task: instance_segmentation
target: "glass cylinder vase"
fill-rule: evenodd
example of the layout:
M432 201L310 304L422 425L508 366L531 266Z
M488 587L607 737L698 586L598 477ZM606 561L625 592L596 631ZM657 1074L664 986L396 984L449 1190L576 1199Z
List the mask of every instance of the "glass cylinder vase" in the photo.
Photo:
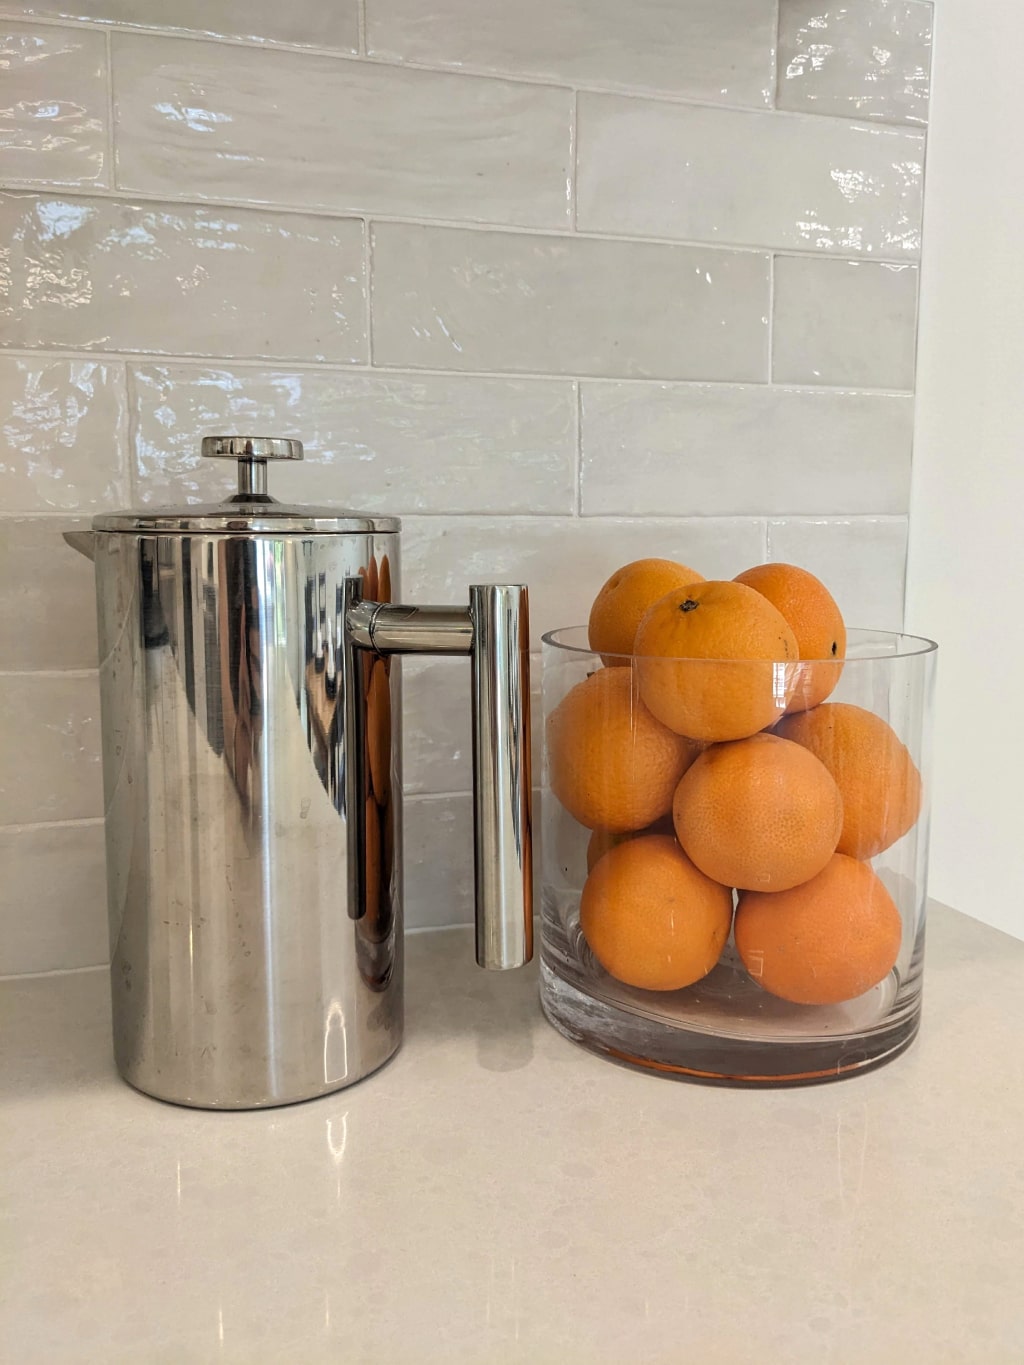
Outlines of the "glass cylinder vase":
M885 1062L907 1048L917 1032L921 1011L930 784L929 738L936 645L905 634L850 630L846 659L779 663L598 655L589 649L586 627L571 627L544 636L543 894L541 928L541 995L545 1015L563 1035L611 1059L679 1077L748 1084L789 1084L838 1078ZM722 739L686 735L693 715L716 715Z

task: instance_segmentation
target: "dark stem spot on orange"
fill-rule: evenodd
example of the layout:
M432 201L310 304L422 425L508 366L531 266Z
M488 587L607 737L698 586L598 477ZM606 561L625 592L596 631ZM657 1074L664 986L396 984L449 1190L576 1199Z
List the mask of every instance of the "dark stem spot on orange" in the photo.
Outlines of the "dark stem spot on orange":
M680 604L679 610L684 613L690 612L698 607L698 602L692 599L688 598Z
M831 648L831 652L834 658L838 652L838 646L837 641L833 641Z

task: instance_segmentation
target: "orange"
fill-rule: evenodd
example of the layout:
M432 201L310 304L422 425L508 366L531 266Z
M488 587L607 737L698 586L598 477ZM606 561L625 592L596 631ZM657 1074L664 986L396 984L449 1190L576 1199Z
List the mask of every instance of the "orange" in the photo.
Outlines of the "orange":
M798 660L798 647L792 630L775 607L751 587L733 582L708 581L669 592L648 610L640 624L635 643L641 696L652 713L670 729L704 742L745 738L772 724L784 712L788 699L783 670L774 665Z
M776 607L794 631L801 660L844 660L846 651L846 629L841 613L832 595L820 580L804 569L786 563L771 563L754 567L737 576L735 581L754 588ZM837 685L842 669L842 662L818 663L794 670L794 687L788 710L792 712L805 710L825 700Z
M667 834L674 837L674 829L671 816L665 815L644 830L614 833L604 829L594 829L588 842L586 857L588 873L592 871L597 862L612 848L627 840L649 834Z
M666 559L648 558L630 563L617 570L602 587L593 604L589 620L589 642L592 649L603 654L605 663L610 666L625 664L627 660L621 656L632 654L637 628L646 610L661 597L673 589L704 580L702 575L684 565Z
M771 735L759 734L742 740L710 747L693 764L679 783L672 806L677 837L688 856L703 873L722 883L744 889L775 892L792 888L818 874L834 853L844 818L839 789L823 764L802 747Z
M738 953L751 977L770 993L797 1004L834 1004L858 997L880 981L893 969L901 946L902 928L899 912L884 885L867 864L837 853L815 878L791 890L776 893L742 892L735 919L735 942Z
M583 887L580 910L580 927L596 958L609 974L628 985L647 990L664 991L679 990L701 979L716 965L729 933L732 915L732 892L701 874L670 836L654 835L629 840L608 852L596 866Z
M380 805L386 805L390 797L390 785L392 742L392 719L389 677L385 667L386 659L379 658L373 662L367 691L366 714L367 742L370 778L373 794Z
M367 568L361 567L358 571L359 576L362 580L362 595L365 600L372 601L378 601L379 579L378 567L375 559L371 557Z
M669 811L677 782L698 751L688 740L670 731L652 716L640 699L631 669L600 669L572 688L547 719L547 746L550 786L558 800L580 824L617 833L644 828Z
M365 809L366 831L365 866L366 880L366 913L359 923L359 931L362 938L378 944L384 942L392 931L394 921L391 885L391 873L393 865L393 841L394 831L393 808L389 806L382 810L371 796L366 798Z
M826 766L835 780L843 799L844 821L837 851L855 858L869 859L890 846L914 825L921 811L921 777L907 749L884 720L863 708L845 703L826 703L813 710L787 717L777 726L775 733L807 748Z
M365 872L366 904L365 908L367 928L373 928L379 922L382 881L382 849L380 815L378 807L372 796L367 796L365 803Z

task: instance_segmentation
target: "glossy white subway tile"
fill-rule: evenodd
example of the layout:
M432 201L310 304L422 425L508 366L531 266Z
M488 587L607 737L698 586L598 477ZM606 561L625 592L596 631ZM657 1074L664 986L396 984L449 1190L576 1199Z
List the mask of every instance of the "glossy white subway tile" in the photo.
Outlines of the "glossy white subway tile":
M933 5L925 0L860 0L852 5L845 0L781 0L779 22L778 81L777 103L780 108L852 117L923 124L927 122L930 81Z
M0 354L0 509L5 515L57 511L83 511L110 507L127 501L129 484L126 453L127 423L124 367L117 362L19 357Z
M0 669L17 671L90 669L97 666L97 633L93 565L63 541L63 530L88 530L89 518L57 517L18 518L0 515Z
M69 673L54 674L0 673L0 825L95 818L103 815L102 778L100 759L100 708L98 674Z
M574 506L576 396L567 380L509 380L457 375L374 375L324 371L155 365L131 367L131 416L139 498L145 502L216 499L225 495L231 476L221 462L201 460L200 437L218 430L272 430L304 440L304 462L272 468L272 492L284 500L340 504L387 512L451 512L570 513Z
M913 431L913 400L909 397L758 386L743 387L587 382L581 384L582 438L581 494L583 515L710 516L801 514L905 513L908 507Z
M773 315L773 378L778 382L912 390L914 386L918 271L916 266L898 266L885 263L781 256L776 258Z
M764 380L767 376L768 258L757 252L725 252L660 244L374 224L372 236L372 317L374 356L377 363L468 370L478 369L633 377Z
M442 794L428 797L411 797L406 801L404 838L405 924L407 930L470 923L474 917L473 827L472 798L467 794ZM533 853L535 906L539 909L542 827L539 811L539 792L533 791Z
M468 791L472 788L471 713L470 670L465 659L410 657L403 660L403 731L405 791L409 794ZM541 705L541 655L536 651L531 660L533 772L540 773L542 724ZM532 643L539 650L540 641L537 636Z
M556 227L568 225L573 95L569 90L344 60L294 52L258 50L140 35L116 34L112 49L116 99L118 184L128 189L176 197L231 199L345 211Z
M16 0L3 0L0 9L48 17L62 17L135 27L204 34L211 36L330 48L354 53L358 48L358 0L290 0L286 5L277 0L174 0L174 4L142 3L138 0Z
M37 182L54 185L101 186L108 184L106 43L103 34L88 30L0 20L0 178L5 183Z
M895 631L902 630L907 536L907 518L822 519L770 521L768 527L769 561L794 563L816 574L830 587L849 627Z
M671 93L706 102L762 106L770 103L775 25L774 0L629 0L516 0L428 0L367 0L367 44L370 54L427 63L542 76L573 82Z
M9 244L0 314L6 346L35 347L363 362L366 354L365 289L361 222L221 207L144 203L50 194L4 194L0 196L0 238Z
M0 865L5 873L0 879L0 975L53 971L105 964L108 960L108 942L103 822L101 821L0 830Z
M796 247L852 254L912 257L920 252L924 139L921 131L773 113L725 110L608 95L582 94L579 101L578 158L578 226L585 230L737 245Z
M474 919L473 829L472 798L467 794L447 794L433 797L410 797L404 804L404 897L406 930L469 923Z
M539 650L544 631L586 622L594 595L617 567L634 559L652 556L678 559L710 577L731 577L761 559L763 523L755 519L685 519L435 518L409 517L404 523L403 592L409 601L462 603L466 600L468 584L478 582L528 583L531 595L531 642Z

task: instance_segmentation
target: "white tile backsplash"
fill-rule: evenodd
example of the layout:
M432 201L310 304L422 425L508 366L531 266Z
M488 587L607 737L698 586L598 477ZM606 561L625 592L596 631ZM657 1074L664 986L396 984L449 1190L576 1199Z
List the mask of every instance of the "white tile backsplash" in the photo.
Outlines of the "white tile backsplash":
M779 108L896 122L926 124L929 99L933 5L925 0L858 0L854 5L842 0L781 0L779 17L778 98Z
M472 798L464 793L408 797L404 807L404 846L406 858L404 881L406 922L408 928L425 928L472 922L474 913L473 849L472 831L473 827Z
M98 665L93 565L64 542L62 532L88 530L89 517L54 516L22 518L3 514L0 518L0 670L24 671L93 669Z
M122 188L175 197L238 200L354 212L426 216L549 227L568 226L570 210L568 193L573 97L569 90L371 64L314 55L240 48L157 37L117 34L112 47L118 126L117 174Z
M676 557L724 578L768 557L801 563L828 581L852 625L900 626L911 455L916 300L931 20L926 0L685 0L291 0L180 0L163 8L130 0L0 0L0 322L0 972L60 970L107 957L98 769L96 635L91 566L60 535L115 505L219 497L231 471L199 461L202 435L244 429L303 438L308 462L272 471L277 496L402 514L404 593L409 601L464 603L470 581L525 581L531 586L536 772L541 772L540 659L544 631L586 619L593 593L618 564L646 555ZM424 658L405 662L406 905L410 926L467 921L473 910L467 662Z
M464 793L411 797L406 800L404 842L406 858L405 883L405 907L407 928L416 929L471 923L474 915L473 886L472 798ZM535 900L539 905L542 827L540 811L541 792L533 791Z
M845 254L915 257L920 251L924 139L920 131L761 113L718 109L609 95L583 94L579 104L579 227L592 231L755 246L798 247Z
M763 523L755 519L682 518L676 517L638 519L488 518L409 517L404 520L404 592L414 600L431 602L464 601L469 582L526 582L531 588L531 644L539 649L543 633L559 627L586 623L593 595L619 565L641 557L675 558L703 572L706 578L730 578L762 559Z
M132 442L140 502L216 500L224 496L232 472L198 454L202 435L224 430L271 430L303 438L304 462L273 469L273 492L283 500L335 503L386 512L573 513L575 496L576 398L571 381L498 379L464 375L348 373L317 370L131 366Z
M289 0L286 5L277 0L175 0L172 5L136 0L16 0L15 11L34 15L96 21L100 23L241 39L259 43L279 43L329 48L356 53L359 45L358 0ZM11 8L11 0L3 0L0 10Z
M387 58L546 77L575 83L671 93L706 102L761 106L770 104L776 19L773 0L618 0L461 0L370 0L367 6L367 43L370 54Z
M694 247L496 232L477 232L376 223L373 230L373 355L380 364L486 370L667 378L767 379L769 260L762 252L720 252Z
M0 18L0 174L6 183L36 182L74 186L101 186L108 183L106 45L104 35L94 31L12 22Z
M102 778L100 759L100 704L98 674L64 672L41 675L26 673L0 673L0 825L94 818L103 815Z
M177 205L55 195L4 194L0 196L0 239L9 243L0 300L4 342L7 346L298 359L358 363L366 358L366 297L361 224L357 221L219 207Z
M96 510L128 500L127 419L124 366L116 362L58 359L35 356L16 357L0 354L0 506L5 514Z
M410 656L402 661L403 677L403 702L404 790L409 794L470 791L472 786L470 705L471 701L471 673L464 659ZM531 664L531 681L533 713L533 773L540 774L542 733L540 637L535 634Z
M905 513L908 508L913 426L913 398L852 392L822 392L778 386L667 385L584 382L581 387L581 509L584 516L628 515L730 516L823 513Z
M918 268L884 263L778 256L775 261L773 352L773 380L782 383L842 385L852 387L912 390L914 382Z
M768 522L768 557L770 561L795 563L817 575L829 586L849 627L897 631L902 629L907 536L907 520L903 517L864 519L796 519Z
M103 823L99 820L67 824L41 824L20 828L0 828L0 865L5 873L0 879L0 975L54 971L102 964L108 960L108 944Z

